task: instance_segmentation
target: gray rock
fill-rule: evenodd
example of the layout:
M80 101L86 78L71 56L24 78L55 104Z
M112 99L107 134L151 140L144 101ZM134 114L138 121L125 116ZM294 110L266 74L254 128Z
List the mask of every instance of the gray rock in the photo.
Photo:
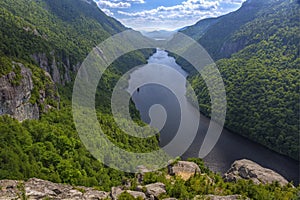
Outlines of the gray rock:
M192 176L196 173L201 173L201 171L199 167L196 163L192 162L184 161L179 161L173 165L169 165L168 170L169 168L169 174L172 175L180 176L185 180L189 179Z
M111 196L113 200L117 200L119 195L123 193L125 191L120 188L122 187L112 187L111 192Z
M137 167L138 174L137 172L136 176L138 184L141 184L143 181L145 173L149 172L150 170L146 167L142 165L138 166Z
M261 184L259 183L266 184L278 181L281 186L288 184L288 181L283 177L279 174L270 169L264 168L256 163L252 161L244 159L243 160L239 160L234 162L231 167L228 171L223 177L225 181L231 182L235 182L240 179L248 179L252 180L255 184Z
M156 199L160 196L158 195L165 194L166 194L166 191L165 184L161 183L158 182L158 183L149 184L145 186L146 188L146 195L150 197L152 194Z
M105 199L109 198L109 193L95 190L91 188L83 187L75 187L68 185L53 183L49 181L45 181L40 179L32 178L26 182L18 181L6 180L0 181L0 199L6 200L15 199L23 199L25 198L31 200L46 199L46 198L58 200L94 200Z
M71 76L71 72L75 72L79 69L80 65L78 62L76 66L71 66L70 61L68 57L64 58L63 57L63 61L57 61L55 56L55 52L54 51L50 53L51 55L51 59L49 60L45 53L36 53L32 55L31 56L42 69L50 74L52 78L55 83L63 84L64 85L72 81ZM63 70L59 70L59 68L62 69L63 67Z
M138 198L139 197L143 199L146 199L146 195L142 192L127 190L125 191L134 197L134 198Z
M19 191L18 190L19 184L22 182L11 180L1 180L0 183L0 200L12 200L17 199L21 196L21 192Z
M39 110L37 104L30 104L31 93L34 87L32 79L32 74L31 70L23 66L22 64L14 63L15 67L19 66L21 69L21 74L22 78L15 85L14 81L16 81L16 76L15 72L11 72L4 76L0 77L0 115L4 115L7 114L15 118L20 121L28 119L39 119Z
M38 100L34 103L30 102L32 96L32 92L35 86L34 85L32 77L32 73L30 69L26 68L23 64L19 63L13 63L14 67L20 67L20 73L21 77L20 80L16 79L17 75L13 71L4 76L0 77L0 115L9 115L14 118L20 121L23 121L27 119L39 119L40 113L45 112L52 108L50 105L46 105L46 99L48 98L52 99L57 102L59 102L59 97L57 94L57 89L50 76L46 72L46 78L49 78L49 81L45 84L45 88L40 88ZM45 110L39 110L38 104L43 106Z
M111 192L111 196L113 200L117 200L120 195L125 192L126 192L135 198L141 197L142 199L146 199L146 195L142 192L138 191L124 190L120 187L112 187Z

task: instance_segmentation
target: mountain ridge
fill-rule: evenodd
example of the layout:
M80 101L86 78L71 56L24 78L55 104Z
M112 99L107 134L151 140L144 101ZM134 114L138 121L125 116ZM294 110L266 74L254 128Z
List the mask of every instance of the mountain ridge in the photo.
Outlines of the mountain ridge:
M212 43L216 43L206 50L215 58L216 64L223 78L227 95L227 114L225 127L232 131L240 134L264 145L271 149L295 159L299 160L299 108L299 81L300 77L299 68L299 46L300 40L299 35L299 27L300 9L299 4L295 1L270 0L262 3L257 1L246 1L238 12L248 9L248 6L254 3L263 4L256 13L252 20L239 26L239 28L221 34L218 39L209 41ZM186 68L191 74L189 80L194 88L198 97L200 110L206 115L210 116L210 101L207 88L201 76L197 75L190 65L178 59L178 62ZM217 23L211 26L210 30L215 30L222 26L228 26L225 19L229 19L237 13L230 13ZM197 41L205 47L208 43L206 41L208 37L214 37L209 31ZM241 22L244 19L236 19Z

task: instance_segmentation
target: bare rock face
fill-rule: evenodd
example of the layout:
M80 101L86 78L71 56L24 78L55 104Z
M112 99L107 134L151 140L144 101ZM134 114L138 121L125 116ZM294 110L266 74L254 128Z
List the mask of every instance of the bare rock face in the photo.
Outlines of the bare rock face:
M56 61L54 56L53 55L53 59L52 63L49 61L45 53L37 53L33 55L32 56L32 57L39 65L42 69L50 74L52 78L55 83L61 83L60 73L57 66Z
M149 184L145 186L146 188L146 195L150 197L152 196L153 197L156 199L158 199L158 197L162 194L166 194L166 189L165 184L161 183L158 182L158 183Z
M4 76L0 77L0 115L8 114L20 121L27 119L39 119L39 110L37 104L30 104L31 93L34 87L32 79L32 73L30 69L26 68L20 64L14 64L19 66L21 69L21 79L17 81L17 76L15 72L11 72Z
M169 173L170 175L174 175L179 176L185 180L189 179L192 176L196 173L201 173L201 171L199 167L196 163L192 162L184 161L178 161L176 164L172 165L169 166Z
M283 177L279 174L269 169L264 168L256 163L252 161L244 159L243 160L239 160L234 162L229 170L224 176L224 180L230 182L234 182L240 179L248 179L252 180L255 184L261 184L259 183L266 184L278 181L277 182L282 186L288 184L288 181Z
M67 185L54 183L34 178L27 181L28 182L18 181L6 180L0 181L0 200L25 199L33 200L44 199L67 200L94 200L105 199L109 198L109 193L95 190L90 188L84 187L74 187Z
M118 198L122 193L126 192L135 198L139 198L146 199L146 197L145 193L138 191L124 190L120 187L113 187L111 191L111 198L114 200L118 200Z
M14 70L6 75L0 77L0 115L9 115L14 118L20 121L23 121L27 119L39 119L40 113L42 112L46 112L53 107L58 108L59 103L60 99L57 93L57 88L53 82L50 75L46 71L44 77L47 81L42 88L36 88L33 81L33 75L31 70L20 63L13 63L15 69L18 68L17 73ZM38 89L38 96L34 96L33 101L31 101L34 89ZM51 102L56 102L57 105L47 105L47 99L54 100Z
M70 62L68 58L65 58L64 61L58 62L57 61L55 57L55 52L51 52L51 59L48 59L48 58L45 53L36 53L31 56L43 70L49 73L55 83L64 84L71 82L71 72L76 72L78 69L80 65L78 64L75 66L71 66Z

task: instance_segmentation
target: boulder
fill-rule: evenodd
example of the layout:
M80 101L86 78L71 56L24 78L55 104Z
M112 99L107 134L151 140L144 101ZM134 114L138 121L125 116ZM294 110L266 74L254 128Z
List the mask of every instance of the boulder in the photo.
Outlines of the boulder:
M179 161L176 163L171 165L170 164L168 168L169 170L169 174L172 175L180 176L182 179L187 180L196 173L201 173L201 171L199 167L196 163L192 162L184 161Z
M19 185L23 184L21 183L23 182L12 180L1 180L0 183L0 200L11 200L18 199L21 195L21 191L18 190Z
M139 197L143 199L146 199L146 195L142 192L138 191L124 190L120 187L112 187L111 194L111 196L113 200L117 200L119 196L120 195L125 192L126 192L135 198L138 198Z
M240 179L248 179L252 180L255 184L266 184L274 182L278 182L281 186L288 184L288 181L283 177L279 174L270 169L264 168L258 164L252 161L245 159L241 160L239 160L234 162L231 167L228 171L223 177L225 181L231 182L235 182Z
M146 199L146 195L142 192L127 190L125 191L135 198L138 198L139 197L143 199Z
M117 200L119 195L123 193L125 191L120 187L112 187L111 192L111 196L113 200Z
M109 193L85 187L75 187L68 185L53 183L52 182L34 178L27 180L27 182L19 181L6 180L0 181L0 200L25 199L32 200L45 199L68 200L94 200L105 199L109 198Z
M145 186L146 190L146 195L150 197L152 196L156 199L158 199L158 197L162 194L166 194L166 191L165 184L159 182L157 183L149 184Z

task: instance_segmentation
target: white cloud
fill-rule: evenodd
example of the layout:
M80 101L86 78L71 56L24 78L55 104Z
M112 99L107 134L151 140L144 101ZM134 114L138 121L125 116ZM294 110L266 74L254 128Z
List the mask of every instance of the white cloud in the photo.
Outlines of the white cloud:
M113 0L111 1L118 2L128 2L142 4L146 3L145 0L122 0L124 1L117 0Z
M131 4L127 2L113 2L105 0L101 0L97 2L97 3L100 8L127 8L131 7Z
M141 11L142 12L130 12L118 11L119 14L130 17L158 17L168 19L174 18L178 19L179 18L184 18L195 17L204 15L208 12L213 14L217 9L219 5L219 1L198 0L187 0L178 5L167 7L164 6L160 6L154 9Z
M107 15L110 16L114 16L114 13L112 12L108 9L102 8L104 9L100 9Z
M247 0L218 0L223 3L234 4L240 4L246 1Z
M105 9L104 12L111 16L114 15L120 21L127 26L138 30L169 29L167 30L176 29L189 25L191 25L202 19L210 17L216 17L225 14L234 10L238 8L245 0L184 0L180 3L176 5L172 6L159 6L155 8L151 9L147 9L135 12L131 10L131 4L146 4L147 8L147 4L151 5L151 0L147 1L143 0L99 0L95 0L98 4L101 9Z

